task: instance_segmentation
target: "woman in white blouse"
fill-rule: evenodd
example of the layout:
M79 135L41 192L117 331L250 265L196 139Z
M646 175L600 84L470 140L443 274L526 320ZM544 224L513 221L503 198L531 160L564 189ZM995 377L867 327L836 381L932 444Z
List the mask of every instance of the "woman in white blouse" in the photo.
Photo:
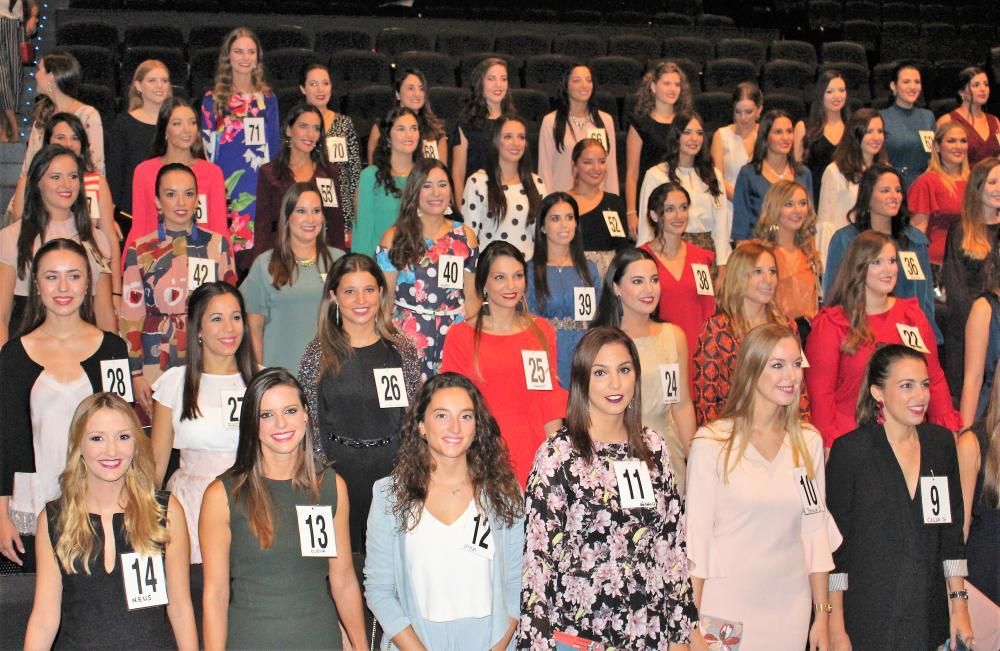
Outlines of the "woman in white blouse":
M733 123L720 128L714 133L711 145L711 153L714 166L723 173L726 197L731 202L737 177L741 168L750 162L757 135L757 126L763 107L763 96L759 87L751 82L742 82L735 87L733 93Z

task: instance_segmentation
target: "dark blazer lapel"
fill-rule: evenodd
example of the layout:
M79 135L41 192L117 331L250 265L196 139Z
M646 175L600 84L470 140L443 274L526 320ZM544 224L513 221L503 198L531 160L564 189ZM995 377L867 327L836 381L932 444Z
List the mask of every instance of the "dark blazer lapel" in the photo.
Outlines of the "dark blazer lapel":
M893 518L893 523L886 522L886 526L893 526L902 536L905 544L915 549L918 531L911 515L911 504L905 478L886 436L884 429L881 425L870 425L867 429L875 456L875 465L881 484L878 488L892 504L888 513L882 514L887 518Z

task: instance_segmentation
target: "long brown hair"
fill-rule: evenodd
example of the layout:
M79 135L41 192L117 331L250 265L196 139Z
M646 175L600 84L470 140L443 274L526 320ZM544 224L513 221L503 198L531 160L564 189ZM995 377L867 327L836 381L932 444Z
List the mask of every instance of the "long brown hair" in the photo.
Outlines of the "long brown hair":
M508 211L507 199L504 190L503 176L500 166L499 155L503 127L508 123L515 122L519 124L525 129L526 142L524 151L517 164L517 172L522 188L522 193L526 195L528 204L526 222L528 226L533 225L541 202L541 196L536 185L530 149L528 145L526 124L521 118L512 116L502 116L494 122L486 161L487 217L491 219L495 226L499 226L506 216Z
M232 65L230 57L230 50L237 39L244 37L252 39L257 49L257 64L251 74L251 81L256 91L267 94L271 91L267 81L263 61L263 50L260 40L254 32L246 27L237 27L226 36L219 51L213 91L214 110L217 121L221 122L228 109L229 100L233 92L232 85Z
M866 283L868 270L871 263L876 260L886 244L891 244L896 247L895 242L886 235L877 231L868 230L862 233L851 243L840 266L827 303L828 307L840 306L846 314L850 324L850 330L840 348L843 353L852 354L861 346L874 341L874 337L869 326L866 310Z
M679 75L681 90L674 107L674 113L690 113L693 107L692 89L686 74L675 62L664 60L649 68L640 80L635 93L635 105L633 111L633 118L638 119L647 118L655 106L655 97L651 87L664 75L672 72Z
M805 131L803 142L804 152L804 163L810 160L812 146L823 138L826 119L826 112L824 104L825 93L831 82L837 79L844 81L846 91L846 81L841 72L835 69L829 68L819 72L813 90L809 113L804 123ZM846 100L840 110L841 121L846 125L848 121L848 103Z
M307 192L315 193L319 199L320 193L313 181L308 182L297 182L290 186L283 196L279 216L276 241L268 265L268 272L272 279L272 287L279 290L286 285L292 286L298 277L299 266L291 246L290 217L295 210L300 197ZM326 243L326 219L323 217L316 243L316 252L317 264L321 263L320 269L328 271L333 262Z
M86 251L78 242L64 238L57 238L47 242L39 248L34 257L31 265L32 271L32 281L29 286L29 293L25 312L14 336L23 336L33 331L43 324L47 317L47 310L42 303L38 288L38 276L41 261L48 253L61 250L70 251L77 254L83 261L82 267L87 279L86 290L80 309L80 318L89 323L96 326L93 304L93 294L92 290L94 281Z
M451 178L445 165L437 159L421 159L415 163L402 193L399 216L395 226L395 233L389 253L390 262L398 269L417 263L422 259L427 250L419 214L419 204L420 192L430 172L435 169L441 170L449 181L449 198L453 193L451 186ZM461 216L453 209L452 215L445 215L445 218L461 220Z
M983 493L983 499L995 508L1000 508L1000 364L998 370L994 375L992 389L985 418L985 424L989 448L987 452L984 472Z
M392 172L391 157L392 153L391 138L391 131L397 120L406 115L413 117L419 128L420 122L419 116L409 108L400 106L391 109L379 124L380 132L380 138L373 154L372 165L376 168L375 177L375 189L381 186L384 192L390 196L400 197L402 193L396 185ZM412 160L415 166L423 157L423 147L418 145L412 155Z
M750 322L745 313L744 296L748 280L761 255L768 254L776 262L775 254L766 244L755 241L746 241L735 248L728 261L725 278L718 291L717 305L718 311L729 317L734 334L738 340L742 339L750 329ZM765 312L770 323L785 326L788 322L773 299L766 307Z
M971 171L965 191L961 214L961 222L963 234L961 248L967 256L975 260L984 260L994 245L990 240L984 219L985 206L982 197L987 178L994 168L1000 165L1000 159L991 157L979 161Z
M459 120L468 123L471 127L479 129L486 125L489 119L489 108L484 96L484 78L491 67L499 65L509 72L509 67L506 60L496 57L489 57L477 64L470 75L469 95L459 112ZM501 115L508 115L516 113L510 83L500 106Z

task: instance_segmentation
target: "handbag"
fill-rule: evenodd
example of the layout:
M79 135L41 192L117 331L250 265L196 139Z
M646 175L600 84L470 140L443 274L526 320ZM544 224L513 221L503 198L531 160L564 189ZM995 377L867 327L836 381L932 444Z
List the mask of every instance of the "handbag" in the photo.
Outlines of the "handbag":
M34 45L26 38L19 43L19 56L22 66L26 66L30 67L35 65L36 49Z

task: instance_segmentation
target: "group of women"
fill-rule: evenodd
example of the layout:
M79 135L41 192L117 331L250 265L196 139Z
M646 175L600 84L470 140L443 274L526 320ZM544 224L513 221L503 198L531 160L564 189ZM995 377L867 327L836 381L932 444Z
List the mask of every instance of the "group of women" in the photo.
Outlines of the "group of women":
M960 108L923 144L918 70L903 64L893 79L894 107L849 113L844 80L836 71L821 74L809 118L796 124L781 110L764 111L760 89L743 83L734 90L734 122L708 139L683 71L671 61L653 65L642 79L627 136L624 196L619 195L613 119L595 107L593 76L585 64L567 70L556 110L543 121L537 169L510 95L505 61L489 58L476 68L461 119L450 134L433 112L422 72L398 71L397 106L369 133L366 168L351 119L330 110L330 70L313 63L302 72L303 103L279 118L256 35L239 27L222 44L217 82L198 108L170 95L165 66L149 61L137 68L129 113L119 117L107 159L72 91L81 71L53 53L42 62L54 115L36 115L37 141L13 204L18 218L0 237L0 555L38 571L25 648L101 646L114 634L130 646L191 648L366 648L380 625L384 649L627 648L922 649L996 643L1000 461L1000 312L1000 161L986 143L975 162L968 144L983 124L983 73L963 71ZM132 217L127 238L117 230L113 208Z

